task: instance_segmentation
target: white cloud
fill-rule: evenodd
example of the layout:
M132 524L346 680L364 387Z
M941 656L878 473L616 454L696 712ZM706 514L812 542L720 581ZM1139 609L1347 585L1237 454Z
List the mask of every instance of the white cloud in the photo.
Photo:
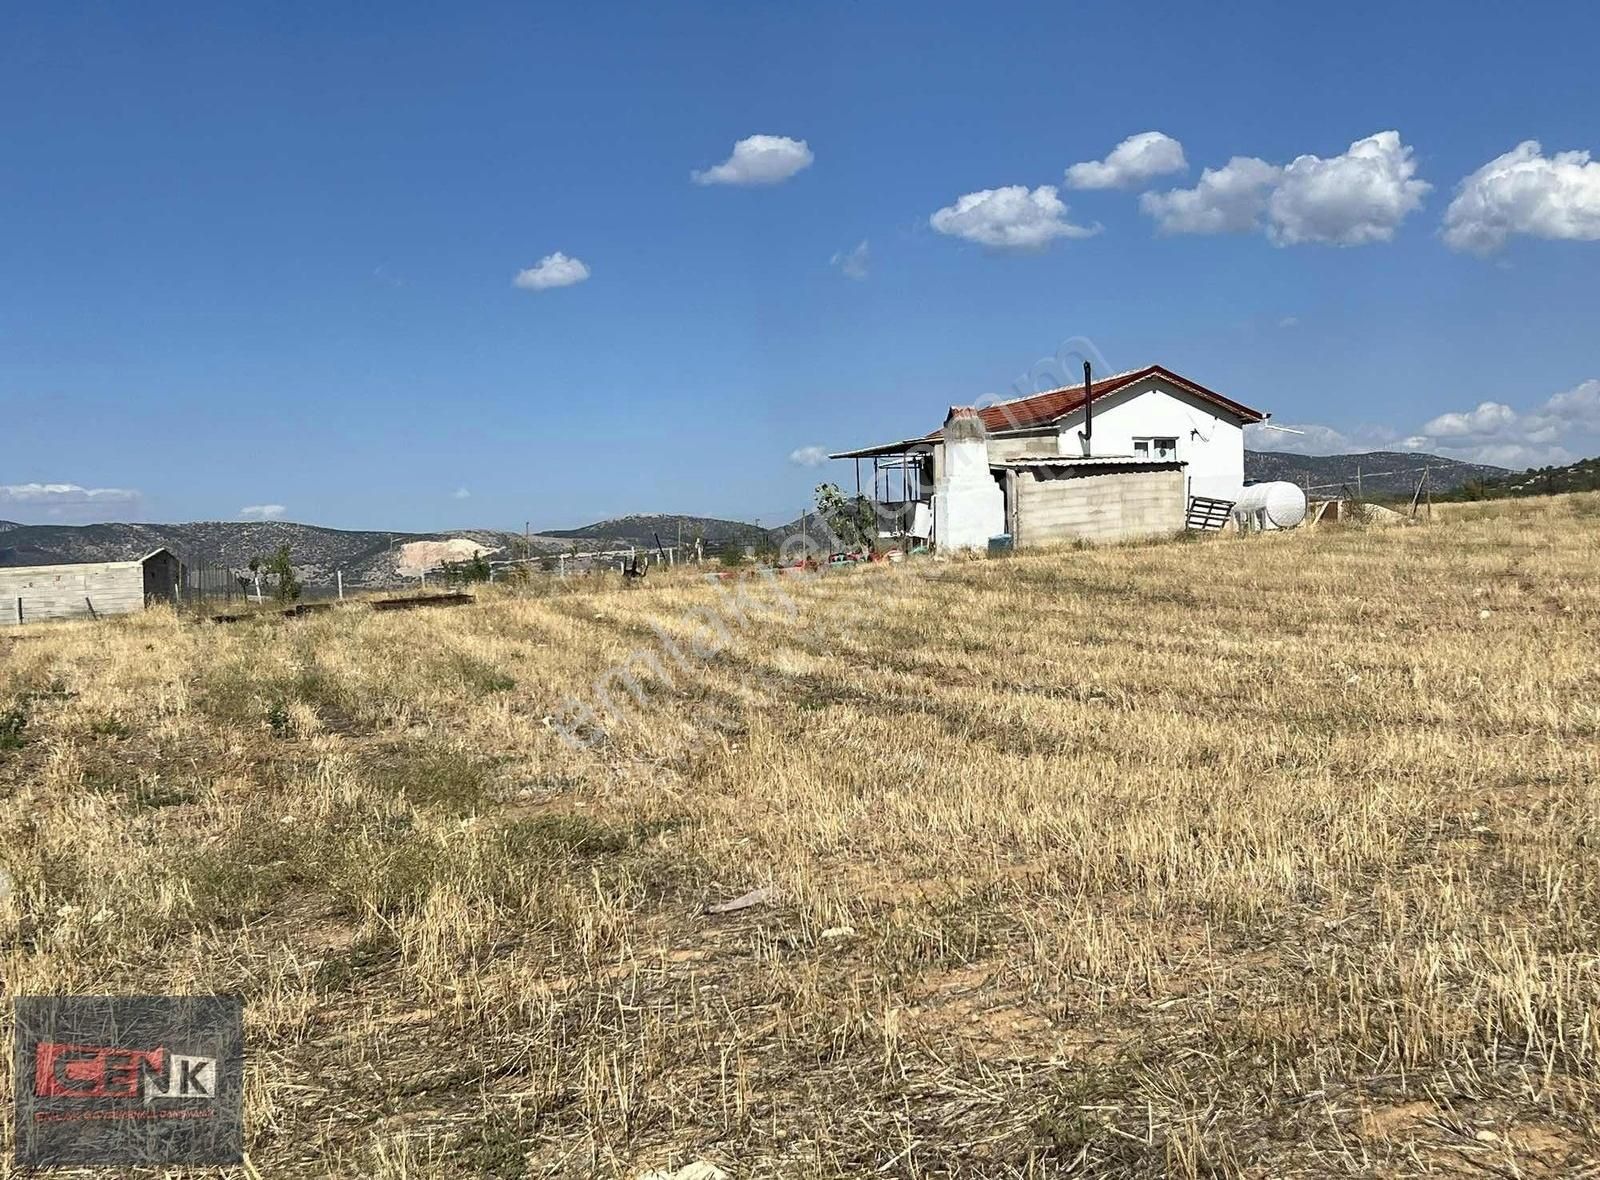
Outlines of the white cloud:
M1274 245L1318 244L1352 246L1390 240L1404 218L1419 207L1432 185L1415 177L1416 163L1397 131L1384 131L1352 143L1345 153L1328 159L1304 154L1283 168L1254 157L1235 157L1221 169L1205 169L1197 187L1142 195L1141 207L1163 233L1207 234L1252 231L1263 226Z
M1180 142L1160 132L1148 131L1131 136L1119 143L1103 161L1088 161L1074 164L1067 169L1065 180L1068 187L1076 189L1128 188L1143 184L1158 176L1185 171L1188 165Z
M142 494L133 489L106 488L89 488L71 483L35 483L0 485L0 505L10 504L51 509L84 507L94 505L126 505L136 503Z
M240 509L239 516L264 520L280 517L286 512L286 507L279 504L248 505Z
M528 290L542 290L560 288L575 285L588 279L591 273L589 267L580 260L558 251L544 257L535 266L519 271L512 282L516 288Z
M1255 157L1234 157L1220 169L1205 169L1195 188L1145 193L1140 198L1141 210L1156 221L1158 230L1165 234L1207 234L1249 232L1258 227L1271 190L1279 181L1283 170Z
M1510 428L1517 420L1516 412L1505 404L1485 401L1469 412L1451 412L1435 417L1423 426L1421 434L1451 438L1456 438L1480 435L1492 435Z
M1463 180L1444 217L1444 240L1453 249L1485 254L1499 250L1513 233L1559 240L1600 240L1600 162L1592 162L1588 151L1566 151L1545 158L1539 141L1529 140L1489 162Z
M822 447L813 445L798 448L791 452L789 456L790 462L805 467L818 467L828 461L827 451Z
M1432 185L1416 178L1412 149L1402 143L1398 131L1384 131L1352 143L1346 153L1327 159L1304 154L1288 165L1268 204L1269 236L1278 246L1311 243L1350 246L1390 240L1401 221L1419 207Z
M1370 450L1421 451L1458 459L1516 469L1569 463L1576 458L1600 454L1600 379L1591 379L1553 396L1529 411L1520 411L1503 402L1485 401L1470 409L1437 415L1411 434L1380 426L1364 426L1345 431L1318 424L1296 425L1297 435L1259 425L1245 428L1248 447L1305 454L1324 454Z
M864 240L849 251L835 252L829 263L838 268L845 276L858 281L865 280L869 273L870 254L868 241Z
M1100 226L1086 227L1073 224L1068 220L1069 209L1060 201L1055 186L1040 186L1030 191L1026 186L1017 185L965 194L953 205L938 210L929 218L931 227L938 232L971 241L996 250L1029 251L1042 249L1057 237L1084 238L1099 232Z
M456 500L464 500L470 498L471 494L470 490L465 487L458 487L452 494L452 498Z
M778 184L813 164L814 157L806 141L780 136L757 134L738 141L727 160L708 169L692 171L691 178L700 185L724 184L747 186Z
M1253 449L1308 455L1323 455L1372 450L1396 449L1394 431L1383 427L1359 426L1346 431L1322 424L1308 423L1283 423L1279 424L1250 424L1245 427L1246 446Z
M1297 316L1289 315L1281 318L1278 322L1278 326L1282 329L1290 329L1299 326L1300 322Z

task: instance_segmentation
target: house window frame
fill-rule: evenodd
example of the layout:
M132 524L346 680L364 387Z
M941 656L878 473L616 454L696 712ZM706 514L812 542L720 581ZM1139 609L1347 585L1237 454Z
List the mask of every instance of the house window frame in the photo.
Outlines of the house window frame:
M1149 436L1133 439L1133 450L1136 458L1160 461L1175 461L1178 457L1178 438L1171 436Z

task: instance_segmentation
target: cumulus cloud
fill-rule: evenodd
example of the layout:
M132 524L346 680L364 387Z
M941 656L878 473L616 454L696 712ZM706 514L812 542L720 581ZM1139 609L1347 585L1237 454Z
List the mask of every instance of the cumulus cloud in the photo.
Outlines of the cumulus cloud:
M937 210L929 219L931 227L937 232L971 241L995 250L1024 252L1042 249L1056 238L1084 238L1099 232L1100 226L1086 227L1070 223L1068 207L1059 199L1055 186L1040 186L1030 191L1026 186L1017 185L965 194L953 205Z
M1558 240L1600 240L1600 162L1593 162L1588 151L1566 151L1545 158L1539 141L1529 140L1484 165L1461 182L1444 218L1444 240L1453 249L1489 255L1503 247L1510 236L1518 234Z
M694 182L702 185L725 184L745 186L778 184L813 164L814 157L806 141L780 136L757 134L738 141L728 159L708 169L692 171L691 176Z
M1131 136L1119 143L1103 161L1087 161L1074 164L1067 169L1065 179L1067 187L1077 189L1129 188L1143 184L1158 176L1185 171L1188 165L1180 142L1160 132L1148 131Z
M1254 157L1234 157L1220 169L1204 169L1197 185L1189 189L1175 189L1164 193L1148 192L1140 197L1141 210L1156 221L1158 230L1165 234L1207 234L1249 232L1257 228L1272 188L1280 180L1282 169Z
M140 491L123 488L91 487L65 482L32 482L0 486L0 516L24 520L79 521L104 520L109 513L125 514L136 510L142 498Z
M1354 142L1344 154L1327 159L1304 154L1288 165L1268 204L1269 236L1278 246L1311 243L1350 246L1390 240L1401 221L1418 208L1432 185L1415 177L1416 168L1411 148L1403 144L1397 131L1385 131Z
M470 490L465 487L458 487L452 494L452 498L456 500L464 500L470 498L471 494Z
M0 506L11 505L57 509L96 506L130 505L138 501L141 495L137 490L114 488L91 488L72 483L34 483L0 485Z
M515 287L526 290L545 290L571 286L587 280L591 273L589 267L580 260L557 251L541 259L535 266L519 271L512 282Z
M261 520L275 519L284 515L287 507L279 504L248 505L239 510L239 515L243 517Z
M1471 408L1439 414L1411 432L1379 426L1362 426L1346 431L1315 423L1291 427L1299 434L1253 425L1245 428L1248 447L1305 454L1325 454L1371 450L1421 451L1458 459L1516 469L1563 464L1580 457L1600 454L1600 379L1592 379L1552 396L1530 410L1520 411L1503 402L1484 401Z
M790 462L800 466L809 467L818 467L828 461L827 453L823 447L813 445L798 448L791 452L789 456Z
M1205 169L1197 187L1142 195L1141 207L1163 233L1207 234L1251 231L1262 227L1275 245L1317 244L1355 246L1390 240L1404 218L1419 207L1432 185L1415 177L1416 167L1411 148L1403 143L1397 131L1384 131L1352 143L1347 151L1330 159L1304 154L1282 168L1255 157L1235 157L1221 169Z
M839 269L846 277L859 281L865 280L869 273L870 254L868 241L863 240L855 247L847 251L836 252L830 260L831 264Z

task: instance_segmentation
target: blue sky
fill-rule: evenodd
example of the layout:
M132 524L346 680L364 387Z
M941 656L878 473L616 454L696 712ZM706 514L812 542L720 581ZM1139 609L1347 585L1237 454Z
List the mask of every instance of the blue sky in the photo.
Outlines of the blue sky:
M236 518L244 510L345 527L563 526L635 510L790 519L821 478L849 479L847 465L804 466L805 449L879 442L936 426L947 405L1001 394L1069 337L1088 337L1114 369L1159 362L1309 432L1262 440L1278 447L1414 446L1522 465L1600 451L1600 357L1596 356L1600 162L1600 101L1592 64L1600 7L1565 3L1506 9L1455 4L1197 5L287 5L12 5L0 22L0 518L31 520ZM749 159L729 156L750 136L783 137Z

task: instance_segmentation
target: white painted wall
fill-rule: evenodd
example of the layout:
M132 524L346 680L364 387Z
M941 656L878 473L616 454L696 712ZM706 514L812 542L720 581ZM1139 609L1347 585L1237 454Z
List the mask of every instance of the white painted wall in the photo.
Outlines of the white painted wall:
M1242 421L1228 412L1155 376L1131 388L1094 401L1092 453L1099 456L1132 455L1135 438L1168 437L1177 439L1177 459L1187 464L1188 494L1237 500L1244 482L1244 441ZM1062 421L1058 441L1059 454L1075 455L1088 454L1080 437L1084 417L1080 409Z
M934 546L942 553L965 549L986 550L989 539L1005 531L1004 495L989 469L988 441L982 438L958 439L947 436L943 442L943 476L937 481L933 507Z

